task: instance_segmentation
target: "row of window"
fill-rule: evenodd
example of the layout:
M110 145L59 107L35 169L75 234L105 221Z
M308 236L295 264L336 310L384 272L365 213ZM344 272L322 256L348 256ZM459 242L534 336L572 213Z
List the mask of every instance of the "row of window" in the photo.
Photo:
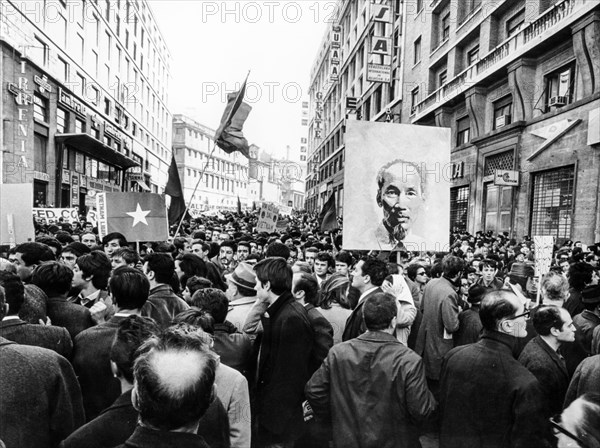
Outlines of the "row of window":
M205 172L204 176L203 181L205 187L222 191L229 192L234 192L238 189L243 189L244 191L247 187L247 183L233 180L211 174L206 174ZM188 179L196 178L200 175L200 171L188 168L187 169L187 173ZM192 182L195 183L196 181Z

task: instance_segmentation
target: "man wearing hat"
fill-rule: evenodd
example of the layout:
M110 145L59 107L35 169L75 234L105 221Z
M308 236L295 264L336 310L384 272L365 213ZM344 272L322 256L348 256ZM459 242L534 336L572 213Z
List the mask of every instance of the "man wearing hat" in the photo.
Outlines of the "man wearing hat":
M573 322L576 328L576 340L581 344L588 355L593 354L591 350L594 329L600 325L600 285L592 285L586 287L582 292L581 302L586 309L581 313L577 315L573 318Z
M252 265L246 262L240 262L233 272L233 273L225 275L228 287L226 293L230 301L228 315L228 320L235 325L238 330L242 331L243 325L249 312L256 300L256 292L254 288L256 285L256 277Z
M520 263L516 262L512 264L508 277L507 289L511 290L525 303L533 298L532 293L533 289L533 278L535 274L534 269L532 266L526 263Z

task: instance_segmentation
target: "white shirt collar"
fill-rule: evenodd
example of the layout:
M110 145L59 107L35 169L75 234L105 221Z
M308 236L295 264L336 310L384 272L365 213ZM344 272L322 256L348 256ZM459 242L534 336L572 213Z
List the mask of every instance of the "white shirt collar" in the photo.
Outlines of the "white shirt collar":
M360 297L359 296L358 304L360 304L369 293L370 295L370 293L378 288L379 287L375 286L362 293Z

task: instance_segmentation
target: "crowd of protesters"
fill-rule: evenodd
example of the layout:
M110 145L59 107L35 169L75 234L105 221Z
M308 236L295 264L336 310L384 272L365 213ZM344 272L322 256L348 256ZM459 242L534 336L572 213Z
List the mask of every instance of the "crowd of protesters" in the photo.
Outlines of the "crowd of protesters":
M534 244L528 236L517 241L506 234L453 232L447 252L365 252L344 250L341 232L321 232L317 217L306 214L290 216L272 233L256 233L257 215L249 212L186 220L178 233L161 242L131 244L118 232L99 238L93 223L36 223L36 240L0 250L0 447L315 447L360 448L415 447L600 447L600 245L569 241L555 247L549 272L536 277Z

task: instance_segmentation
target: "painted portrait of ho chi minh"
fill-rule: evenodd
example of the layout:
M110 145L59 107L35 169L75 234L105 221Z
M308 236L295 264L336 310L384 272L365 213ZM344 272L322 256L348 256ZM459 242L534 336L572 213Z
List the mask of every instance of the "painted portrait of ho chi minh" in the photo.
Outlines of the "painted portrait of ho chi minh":
M452 171L450 161L450 129L444 128L373 122L349 121L347 126L345 162L343 246L350 250L421 251L430 250L441 251L448 250L449 243L450 178Z

